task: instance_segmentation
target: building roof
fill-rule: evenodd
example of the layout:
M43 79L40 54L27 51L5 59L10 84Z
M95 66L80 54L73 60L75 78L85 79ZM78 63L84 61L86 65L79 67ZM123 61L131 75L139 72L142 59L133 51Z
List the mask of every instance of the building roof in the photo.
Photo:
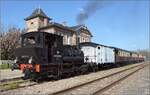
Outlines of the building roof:
M49 28L54 26L57 27L68 30L73 32L77 32L76 31L72 29L67 26L65 26L59 23L54 22L50 22L47 26L41 27L39 28L40 30Z
M34 31L32 32L28 32L21 35L24 36L30 36L34 35L43 34L51 35L59 37L63 37L63 36L50 33L43 31L38 32L40 31Z
M72 29L77 30L81 28L82 27L84 26L82 25L78 25L70 27Z
M36 8L38 9L35 9L29 17L25 18L25 20L29 20L33 18L38 17L48 18L50 20L52 19L50 18L45 14L41 8Z
M92 36L92 34L89 30L85 25L78 25L70 27L72 29L76 31L81 31L79 30L83 29L88 31L86 32Z
M80 25L69 27L70 26L65 26L62 24L55 22L51 22L46 26L38 28L41 29L39 30L46 29L53 26L58 27L64 29L66 29L70 31L77 32L82 29L86 29L88 33L92 36L91 32L89 31L85 25Z

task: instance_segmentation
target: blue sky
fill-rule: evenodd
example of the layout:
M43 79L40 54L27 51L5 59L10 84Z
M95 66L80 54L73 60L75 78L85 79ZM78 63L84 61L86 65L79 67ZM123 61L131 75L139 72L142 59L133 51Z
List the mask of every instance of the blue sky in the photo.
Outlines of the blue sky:
M129 50L146 49L148 49L149 43L149 9L150 5L149 4L149 0L111 0L107 1L107 2L111 1L112 3L104 5L103 7L98 10L85 21L85 23L93 35L92 41L98 43L106 45L113 46ZM48 0L40 0L42 1L34 0L26 0L22 1L16 0L1 0L0 3L0 9L1 23L2 23L4 27L13 26L11 25L21 28L25 28L25 23L24 18L25 18L31 14L34 9L39 7L43 9L43 10L49 17L53 18L53 21L61 23L66 20L68 26L73 26L77 24L76 21L76 17L78 13L82 10L84 6L86 6L89 1L87 0L81 0L83 1L77 0Z

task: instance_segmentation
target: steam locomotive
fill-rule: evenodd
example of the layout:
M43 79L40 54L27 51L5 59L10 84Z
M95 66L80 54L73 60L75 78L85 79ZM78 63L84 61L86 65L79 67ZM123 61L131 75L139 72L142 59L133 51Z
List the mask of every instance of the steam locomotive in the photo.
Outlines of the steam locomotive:
M59 79L63 77L67 77L75 75L82 74L92 71L96 71L102 67L106 65L113 65L123 63L136 62L140 62L144 61L144 57L143 56L133 52L131 52L117 48L98 44L90 42L88 42L82 43L77 46L63 45L63 37L61 36L45 32L29 32L22 35L21 36L21 47L16 49L14 54L16 58L15 61L14 65L17 65L19 69L23 71L24 75L24 79L32 79L36 81L37 81L43 78L51 77L57 79Z
M59 78L62 76L74 74L78 72L82 72L83 71L79 68L82 68L87 65L84 62L84 55L82 51L78 48L75 46L63 45L63 37L57 35L44 32L28 32L30 33L26 33L21 36L21 47L16 49L14 54L16 58L15 60L15 64L17 64L20 70L22 70L24 74L24 79L33 78L31 79L38 80L44 77L50 77Z

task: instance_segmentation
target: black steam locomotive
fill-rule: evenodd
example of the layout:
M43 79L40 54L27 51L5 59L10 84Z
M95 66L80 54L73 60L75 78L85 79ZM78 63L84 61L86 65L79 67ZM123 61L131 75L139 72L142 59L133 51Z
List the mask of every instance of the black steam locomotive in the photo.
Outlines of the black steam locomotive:
M68 76L81 72L86 72L86 70L84 69L82 69L88 65L85 63L84 62L84 55L82 51L75 46L63 45L63 38L64 37L53 34L52 34L45 32L28 32L30 33L26 33L21 36L21 47L16 49L15 51L15 55L16 59L15 60L15 64L17 64L20 70L21 69L24 73L24 79L33 78L31 79L38 80L44 77L48 77L59 78L63 76Z

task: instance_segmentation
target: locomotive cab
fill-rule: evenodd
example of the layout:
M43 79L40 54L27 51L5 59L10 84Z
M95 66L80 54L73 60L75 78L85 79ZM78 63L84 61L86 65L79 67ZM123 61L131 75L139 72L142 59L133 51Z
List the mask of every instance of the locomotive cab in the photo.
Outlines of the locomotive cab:
M28 32L30 33L26 33L22 35L21 36L21 47L16 49L15 51L15 55L16 59L15 60L15 64L18 64L19 69L21 69L25 74L27 70L28 71L37 73L42 72L46 69L44 68L51 64L56 62L56 58L52 55L58 54L61 55L62 40L62 36L60 36L44 32ZM57 59L60 63L61 62L59 58L59 60Z

